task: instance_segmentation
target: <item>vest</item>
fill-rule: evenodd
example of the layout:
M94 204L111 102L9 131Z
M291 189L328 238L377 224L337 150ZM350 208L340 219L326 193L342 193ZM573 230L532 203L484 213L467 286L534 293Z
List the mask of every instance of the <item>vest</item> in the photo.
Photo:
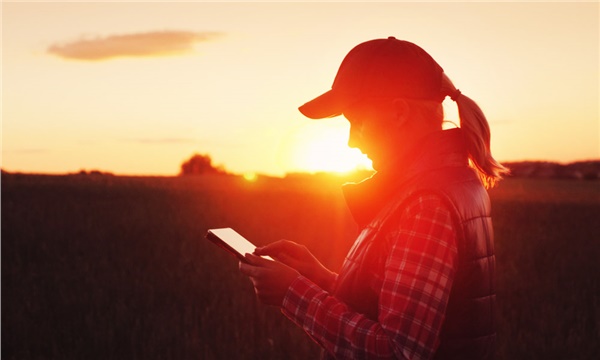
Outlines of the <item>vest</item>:
M474 171L469 167L460 129L443 131L427 141L424 148L429 150L420 153L390 192L380 202L384 205L370 217L370 221L364 223L360 234L346 257L332 293L356 311L376 321L378 314L378 294L382 267L387 256L385 238L389 225L396 223L406 203L423 194L434 194L442 200L451 213L457 237L458 258L457 267L446 310L446 314L440 335L440 344L435 354L435 359L481 359L493 357L495 348L495 292L494 283L495 263L493 233L488 195Z

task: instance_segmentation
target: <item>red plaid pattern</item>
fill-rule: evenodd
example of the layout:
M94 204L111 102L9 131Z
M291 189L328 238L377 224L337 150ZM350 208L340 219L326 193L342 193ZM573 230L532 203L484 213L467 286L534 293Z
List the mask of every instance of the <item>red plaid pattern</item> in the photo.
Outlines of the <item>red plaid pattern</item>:
M379 294L378 321L374 321L359 313L355 312L345 304L304 277L300 277L292 283L283 301L282 312L302 328L333 357L347 359L385 358L428 359L433 357L439 344L439 336L457 264L456 234L449 210L436 195L423 195L410 202L404 209L397 226L384 235L389 242L389 254L384 255L385 261L382 274L376 274L374 280Z

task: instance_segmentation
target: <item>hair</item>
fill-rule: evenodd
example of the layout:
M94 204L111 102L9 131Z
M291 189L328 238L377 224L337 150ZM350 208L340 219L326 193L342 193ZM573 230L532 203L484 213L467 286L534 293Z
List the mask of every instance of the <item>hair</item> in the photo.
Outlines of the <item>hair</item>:
M442 94L451 96L457 105L460 121L460 126L465 135L470 166L475 169L483 184L488 189L494 187L499 180L511 171L493 158L490 147L491 134L488 122L480 107L473 100L459 92L447 76L443 73L442 86Z

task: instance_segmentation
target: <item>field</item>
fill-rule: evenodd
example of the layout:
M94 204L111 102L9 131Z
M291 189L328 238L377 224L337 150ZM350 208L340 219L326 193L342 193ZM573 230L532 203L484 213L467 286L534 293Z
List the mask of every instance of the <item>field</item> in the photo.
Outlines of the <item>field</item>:
M237 261L203 238L209 227L233 227L259 245L285 237L304 243L327 265L337 270L357 231L339 193L339 180L295 177L283 179L262 178L253 183L234 176L207 176L172 178L148 178L83 175L49 176L2 174L1 221L2 359L314 359L320 350L277 309L257 303L250 282L237 271ZM507 179L491 192L496 238L497 259L499 359L591 359L600 357L600 182L594 181Z

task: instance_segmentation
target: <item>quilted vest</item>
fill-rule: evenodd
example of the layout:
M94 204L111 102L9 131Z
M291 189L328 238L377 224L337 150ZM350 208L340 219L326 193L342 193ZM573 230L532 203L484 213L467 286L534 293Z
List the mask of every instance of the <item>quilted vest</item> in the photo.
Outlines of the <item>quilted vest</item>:
M427 148L432 150L421 153L404 174L381 207L362 228L361 232L348 254L338 277L333 294L352 308L376 321L378 316L378 297L386 254L385 239L387 228L397 222L406 203L420 194L436 194L451 212L457 236L458 264L448 302L440 336L440 344L434 359L481 359L493 357L495 348L495 296L494 279L495 265L494 246L489 197L475 173L468 165L460 129L450 131L442 131L427 143Z

